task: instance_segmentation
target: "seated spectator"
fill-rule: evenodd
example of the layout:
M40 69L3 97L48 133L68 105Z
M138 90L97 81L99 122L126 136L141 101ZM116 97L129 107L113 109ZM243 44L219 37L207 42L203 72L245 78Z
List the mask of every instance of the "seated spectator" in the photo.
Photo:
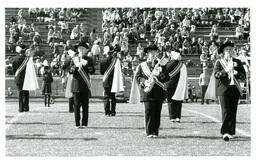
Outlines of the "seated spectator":
M243 35L244 40L248 40L250 35L250 23L248 22L246 22L244 26Z
M195 37L192 37L191 44L191 50L192 52L190 53L194 53L198 54L199 52L198 48L199 50L199 46L198 43Z
M146 31L144 25L140 25L138 31L139 39L145 39L146 37Z
M210 40L212 41L216 41L218 38L219 37L218 30L217 26L214 24L211 29L211 31L209 35L210 35Z
M54 38L53 42L63 42L62 35L60 31L56 29L58 28L55 26L53 28L53 38Z
M118 9L115 9L111 15L110 18L111 16L111 21L115 23L119 24L121 20L121 18L118 12Z
M72 45L70 40L67 40L65 45L64 43L64 51L70 51L68 50L76 51L75 47Z
M235 12L234 10L234 22L235 20L237 24L242 15L242 13L239 8L236 8Z
M12 63L10 59L10 56L8 56L7 58L6 56L5 65L5 74L8 75L12 75L13 73L13 68Z
M186 27L182 27L182 29L180 33L181 36L183 40L188 39L190 38L190 34L188 29Z
M97 39L98 41L98 36L96 32L96 28L93 28L93 29L90 34L90 43L93 44Z
M25 24L22 29L21 32L21 36L22 36L24 40L32 40L34 33L29 25Z
M207 67L208 65L209 58L207 54L206 53L202 53L200 56L200 59L201 67Z
M35 34L33 38L33 42L37 43L36 44L36 45L40 45L43 41L42 42L41 35L37 32L35 32Z
M66 8L62 8L60 12L58 13L58 17L60 21L64 21L66 17Z
M138 43L136 54L138 56L142 55L140 54L144 52L144 49L141 45L141 43Z
M236 28L236 34L235 34L237 39L240 40L244 39L243 38L244 33L243 32L243 27L240 25L239 24Z
M10 16L9 21L11 24L15 23L13 24L17 23L17 18L14 16Z
M103 21L111 21L111 14L110 9L105 9L107 10L103 11Z
M182 44L182 54L191 54L191 47L190 43L188 39L184 39L183 43Z
M178 37L174 43L173 42L173 47L174 51L176 51L181 52L182 50L182 44L180 39Z
M217 24L218 26L222 26L224 22L224 18L223 13L222 15L220 10L217 10L217 15L216 13L215 19L217 20Z
M71 40L78 39L79 39L80 35L80 30L79 25L76 25L72 30L70 37Z
M204 39L200 37L198 39L199 50L198 48L199 51L198 51L200 55L202 52L202 48L204 44Z
M25 18L26 20L26 11L22 10L24 9L19 9L17 16L18 18L18 23L22 24L21 23Z
M191 23L190 25L191 22L188 18L186 15L182 22L182 27L185 27L186 30L190 30L190 27Z
M31 23L31 28L32 32L34 32L35 34L35 32L39 33L40 31L38 27L33 23Z
M78 9L74 8L72 8L71 11L71 21L73 21L77 22L78 18L80 18L81 14L82 14Z
M69 34L70 33L69 28L69 23L65 20L63 21L59 21L58 24L59 25L61 30L61 34Z
M67 21L71 21L71 8L67 8L66 10L65 17Z
M190 33L192 34L196 32L196 26L195 25L191 25Z
M28 11L29 17L32 18L36 18L37 17L38 9L39 8L29 8Z
M44 8L40 8L36 16L37 16L37 20L40 22L44 22L45 17L47 16L45 12Z
M112 41L112 45L114 48L117 44L118 47L121 47L121 44L119 36L115 36L113 43Z
M133 71L132 73L132 63L133 59L131 55L130 54L129 52L128 55L124 58L123 63L123 68L124 74L129 76L132 75Z
M51 63L50 65L52 70L54 71L52 71L54 76L56 76L60 75L59 70L60 70L59 67L60 69L60 64L57 59L58 58L54 58Z
M205 55L209 56L209 49L207 41L204 41L204 45L203 45L201 50L202 52L202 54L207 54Z
M40 69L41 69L43 65L39 58L35 60L37 61L34 63L36 72L37 75L40 76Z
M216 56L218 53L218 47L216 45L214 41L213 41L210 46L209 48L209 52L210 56Z
M162 19L163 14L163 10L162 12L159 8L157 8L154 14L155 18L159 20L161 17Z
M50 24L55 24L56 20L57 19L53 16L55 16L53 11L50 12L50 17L46 17L44 18L44 22L48 22Z
M99 57L101 54L101 49L99 45L99 41L95 40L94 43L94 44L91 49L92 57L93 55L93 60L94 64L97 64L95 63L99 61Z
M54 34L53 36L54 32L53 29L49 29L48 34L47 43L50 43L54 36Z
M112 41L112 38L109 27L107 30L107 31L104 32L103 37L103 45L106 45L107 43Z
M123 53L126 57L126 55L128 52L129 41L128 34L126 33L124 33L123 38L122 36L120 41L121 43L121 53Z

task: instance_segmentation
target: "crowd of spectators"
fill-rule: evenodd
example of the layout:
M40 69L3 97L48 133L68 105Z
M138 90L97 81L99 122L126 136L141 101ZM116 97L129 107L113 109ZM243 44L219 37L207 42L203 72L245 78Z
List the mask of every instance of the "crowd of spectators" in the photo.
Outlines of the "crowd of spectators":
M132 75L136 67L140 62L145 60L144 48L151 44L155 44L159 47L161 54L170 51L177 51L184 55L196 54L200 56L201 66L210 66L218 57L218 47L223 43L220 38L220 29L232 27L235 27L235 36L238 41L245 40L249 42L250 36L250 10L246 8L167 8L106 8L102 10L102 31L96 31L95 27L90 33L83 22L78 22L82 15L87 12L87 9L81 8L29 8L28 12L20 8L16 17L11 17L10 20L9 30L10 36L8 44L9 50L14 54L16 46L26 46L24 41L32 41L31 45L40 47L40 44L44 42L48 44L52 50L50 64L55 75L64 75L60 68L68 54L69 49L75 51L77 45L82 45L88 47L88 55L92 57L95 64L99 63L99 61L104 55L104 47L108 46L112 46L119 52L122 63L123 72L127 75ZM35 19L36 22L47 24L48 34L47 40L42 40L39 29L35 23L28 24L27 18ZM204 37L197 33L197 29L204 26L211 27L209 34ZM38 56L34 61L40 76L40 65L43 65L44 57ZM188 59L187 66L194 66L193 62ZM70 22L74 22L76 26L70 26ZM102 35L97 34L102 32Z

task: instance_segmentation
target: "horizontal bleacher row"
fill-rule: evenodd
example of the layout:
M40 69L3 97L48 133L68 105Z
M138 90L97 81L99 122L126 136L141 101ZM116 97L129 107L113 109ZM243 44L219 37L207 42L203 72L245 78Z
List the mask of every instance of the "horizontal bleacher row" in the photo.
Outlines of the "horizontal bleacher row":
M102 20L102 9L98 8L91 8L87 10L87 12L76 22L69 22L69 26L70 32L74 26L81 23L85 24L87 31L88 36L94 27L97 29L97 34L102 36L101 30ZM47 39L48 29L47 30L48 23L40 22L36 22L36 18L28 18L26 23L31 24L33 21L39 29L41 37L43 42L40 46L40 50L44 51L44 53L50 55L52 51L51 47L46 43ZM228 27L218 27L219 38L223 41L227 38L238 44L236 46L242 46L246 41L237 41L235 37L235 26ZM190 76L198 76L201 72L201 70L199 58L199 54L189 54L191 55L184 56L182 60L190 60L194 63L195 67L191 67L188 72ZM211 24L197 27L196 32L192 34L192 37L200 37L206 40L210 41L210 36ZM10 16L16 16L20 8L5 8L5 21L7 26ZM146 40L139 40L135 43L129 43L129 51L131 55L135 55L138 42L144 47L148 44ZM10 35L7 27L6 30L6 56L12 56L17 54L8 52L7 43ZM62 39L66 40L70 38L70 34L64 34ZM33 41L24 41L25 45L30 45ZM70 44L76 44L79 40L72 40ZM63 51L63 47L59 46L60 53L64 52ZM24 10L28 10L28 8L23 8ZM208 21L211 21L210 17ZM215 13L211 13L214 15ZM208 20L203 20L206 21ZM102 46L103 49L103 45Z

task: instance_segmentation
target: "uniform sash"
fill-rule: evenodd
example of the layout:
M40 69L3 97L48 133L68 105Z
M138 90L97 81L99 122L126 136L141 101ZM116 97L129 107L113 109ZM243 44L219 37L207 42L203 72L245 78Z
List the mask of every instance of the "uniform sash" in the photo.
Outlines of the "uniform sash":
M18 76L18 75L26 66L29 60L29 57L25 57L25 58L20 66L16 71L15 73L15 77Z
M115 64L117 60L117 58L114 58L114 59L108 68L105 72L103 76L103 82L105 82L109 76L110 72L111 73L115 66Z
M171 78L180 72L181 67L182 69L183 63L181 62L177 63L179 64L173 69L175 70L172 70L169 74L170 78Z
M149 68L146 62L143 62L140 64L143 72L149 79L151 74L152 73ZM157 78L155 78L156 80L155 79L156 84L162 88L164 90L166 90L166 88L164 84L160 82Z

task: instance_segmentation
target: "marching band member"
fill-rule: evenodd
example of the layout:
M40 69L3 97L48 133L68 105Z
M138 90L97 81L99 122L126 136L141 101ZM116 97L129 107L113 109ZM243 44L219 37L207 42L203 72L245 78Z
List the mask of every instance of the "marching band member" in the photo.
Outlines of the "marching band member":
M182 105L183 100L188 98L187 80L187 70L186 65L181 62L181 58L180 53L172 51L171 53L167 53L167 56L168 54L170 60L167 62L166 66L166 70L168 74L169 79L167 83L166 84L167 90L166 92L168 105L169 117L172 122L180 122Z
M13 65L13 69L15 73L15 80L17 87L18 91L19 105L19 112L28 112L29 110L29 91L31 90L35 90L39 88L38 81L37 81L35 69L33 61L33 56L35 53L34 49L30 48L25 51L25 49L21 49L19 46L16 50L19 55L14 58L12 65Z
M85 51L87 49L81 46L79 47L78 48L78 56L73 57L70 68L70 74L73 74L73 76L71 84L71 91L73 95L74 103L74 108L75 122L76 128L83 128L87 126L88 124L88 119L89 103L89 99L91 96L91 91L90 89L91 85L90 81L89 74L93 74L95 71L92 59L87 56L86 55ZM80 108L82 105L82 122L80 127Z
M103 76L104 97L104 105L105 115L108 116L115 116L116 114L116 101L115 94L118 92L124 91L123 82L123 77L122 77L120 61L118 57L113 54L117 52L115 52L113 47L111 46L106 54L107 56L105 59L100 62L100 71ZM110 101L111 99L111 103Z
M235 58L234 43L228 42L227 42L220 46L219 52L223 54L222 58L216 61L216 64L214 68L214 73L216 80L216 94L219 98L220 103L222 112L222 122L221 131L220 131L223 136L223 141L228 141L233 138L233 135L235 135L236 123L236 116L238 104L239 97L242 95L241 88L239 83L238 80L244 80L245 76L245 71L241 62L241 61Z
M47 60L45 60L43 64L44 65L43 80L42 93L44 96L44 100L45 108L48 104L48 107L50 107L50 103L51 95L52 92L51 85L53 81L52 73Z
M163 63L160 63L162 61L158 61L159 63L160 64L158 68L157 68L157 64L156 55L158 55L158 48L156 45L152 45L148 47L144 49L144 50L147 55L147 61L140 63L137 68L135 74L134 81L132 87L136 87L137 86L134 86L138 84L140 92L140 101L144 103L145 111L145 121L146 133L148 138L153 138L158 136L159 132L161 114L162 104L166 96L166 89L164 83L161 82L167 82L166 77L167 79L163 65L167 62ZM153 86L151 90L145 92L150 85L149 81L152 80L151 77L152 75L156 76L153 78L154 82ZM130 98L130 102L133 101L134 97L133 98L131 94ZM159 71L155 71L156 69L160 70ZM133 94L133 92L130 93Z

